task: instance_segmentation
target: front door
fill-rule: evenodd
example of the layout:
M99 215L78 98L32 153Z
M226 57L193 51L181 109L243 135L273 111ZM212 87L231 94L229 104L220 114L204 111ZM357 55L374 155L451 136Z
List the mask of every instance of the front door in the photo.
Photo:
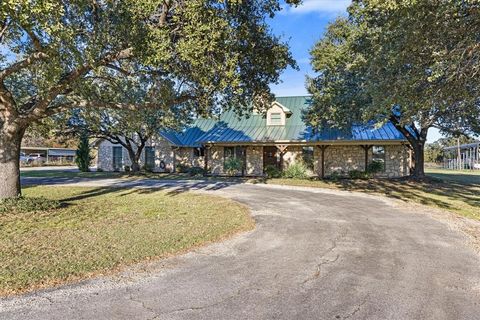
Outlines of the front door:
M245 175L246 167L246 148L242 146L238 146L236 147L235 148L235 157L240 160L242 164L241 167L241 173L243 177Z
M267 166L273 166L277 168L279 168L278 150L277 147L273 146L266 146L264 147L263 148L263 165L264 171Z
M147 170L153 170L155 166L155 148L150 146L146 146L145 149L145 166Z
M113 167L114 171L118 171L122 169L122 165L123 159L122 155L123 151L121 146L114 146L113 149Z

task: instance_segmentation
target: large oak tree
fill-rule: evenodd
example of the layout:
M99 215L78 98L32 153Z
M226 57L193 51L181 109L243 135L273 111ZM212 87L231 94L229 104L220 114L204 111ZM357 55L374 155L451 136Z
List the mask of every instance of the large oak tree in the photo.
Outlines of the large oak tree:
M476 0L466 1L444 0L357 0L348 8L348 18L339 18L329 26L323 38L316 44L311 53L313 66L318 75L309 80L309 89L313 96L313 106L309 117L313 124L346 127L355 122L377 121L378 125L390 120L409 142L414 156L413 178L424 178L424 148L429 128L436 127L445 133L460 134L478 133L480 129L480 38L480 2Z
M140 107L156 108L151 102L143 106L103 95L101 78L106 69L122 73L122 62L133 62L182 87L181 93L169 102L174 104L194 99L196 106L207 112L213 107L234 105L241 109L251 108L251 102L266 103L272 99L268 84L279 81L279 72L294 63L286 45L271 33L265 21L266 17L272 17L281 8L278 0L110 0L106 1L88 0L2 0L0 7L0 199L20 195L19 168L19 151L22 138L29 125L51 115L73 108L95 108L134 109ZM98 90L92 90L92 85L98 85ZM289 4L299 0L289 0Z

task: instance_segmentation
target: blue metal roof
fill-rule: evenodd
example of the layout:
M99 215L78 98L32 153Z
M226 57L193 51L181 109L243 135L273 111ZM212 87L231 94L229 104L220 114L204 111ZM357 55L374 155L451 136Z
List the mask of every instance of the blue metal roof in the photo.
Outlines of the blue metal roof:
M277 101L292 113L287 116L285 126L267 126L265 116L260 114L250 114L246 116L240 117L233 111L224 112L218 120L200 118L195 121L192 126L181 132L161 132L162 136L176 146L182 146L197 147L204 143L226 143L279 142L283 141L296 142L347 141L392 140L405 140L404 136L389 122L377 129L374 124L354 125L348 130L341 130L333 128L326 128L317 132L305 123L303 117L306 110L310 105L310 97L306 96L298 97L278 97Z

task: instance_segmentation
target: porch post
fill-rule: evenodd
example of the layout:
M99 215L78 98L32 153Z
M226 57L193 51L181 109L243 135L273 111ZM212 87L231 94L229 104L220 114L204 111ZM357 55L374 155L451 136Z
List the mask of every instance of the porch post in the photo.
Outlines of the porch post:
M210 146L206 145L204 147L204 175L206 175L208 171L208 151L209 153Z
M325 151L328 147L328 145L320 145L316 147L319 147L321 151L321 178L324 179L325 175Z
M176 173L176 151L177 147L172 147L173 157L173 173Z
M280 170L283 171L283 161L284 163L283 157L288 146L286 145L276 145L277 148L280 152Z
M372 145L362 145L360 146L364 149L365 153L365 165L364 169L365 173L367 171L368 163L368 155L369 149L373 147Z

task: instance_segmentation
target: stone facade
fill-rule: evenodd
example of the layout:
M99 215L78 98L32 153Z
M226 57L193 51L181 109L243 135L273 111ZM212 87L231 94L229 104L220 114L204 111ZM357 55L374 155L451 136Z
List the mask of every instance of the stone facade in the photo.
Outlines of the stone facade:
M191 167L205 167L205 156L195 156L194 148L173 148L169 142L162 138L155 138L146 145L155 147L155 163L154 172L173 172L180 165ZM325 176L327 177L335 173L345 176L352 170L365 171L365 150L358 145L331 145L325 151ZM385 171L377 175L381 177L401 177L409 174L409 154L405 146L399 145L385 145ZM263 176L263 146L246 146L246 176ZM205 149L208 157L208 171L213 175L224 175L224 146L212 146ZM105 171L113 171L113 144L107 141L103 141L99 144L98 151L97 167ZM283 169L287 168L292 164L303 160L303 147L289 145L286 150L283 157ZM313 175L321 176L321 149L315 145L313 158L314 162L314 170ZM127 166L131 165L127 151L123 148L122 171ZM373 154L372 147L367 158L372 162ZM145 164L143 151L140 165ZM165 168L160 165L163 161Z
M150 146L155 148L155 165L152 170L155 172L172 172L174 167L173 164L173 152L170 143L164 139L156 138L147 142L146 146ZM111 143L103 139L98 146L97 168L98 168L104 171L114 171L113 162L113 147L121 145ZM130 158L126 149L122 147L122 163L120 171L124 171L126 166L131 166ZM140 159L140 166L142 167L145 163L145 150L143 150ZM165 163L165 168L162 168L161 162Z
M193 148L181 147L183 148L177 148L175 151L176 166L181 165L181 166L190 167L199 167L204 168L205 158L204 156L196 156Z
M104 140L99 145L97 155L98 153L97 160L97 168L104 171L114 171L113 164L113 148L112 150L113 145L109 142Z
M303 150L302 146L288 146L283 156L283 164L284 168L286 168L292 164L303 160Z
M263 148L261 147L247 147L246 150L246 175L253 176L259 176L263 175Z
M170 143L164 139L157 138L153 140L151 145L155 147L155 166L153 169L154 172L174 172L174 153ZM163 167L162 163L165 164L165 168L161 168Z
M224 173L223 167L224 163L224 148L219 146L214 146L207 149L208 151L208 171L213 175L219 175Z
M346 175L349 171L356 170L365 171L365 153L364 149L359 146L355 145L350 145L348 146L332 146L328 147L325 151L325 175L328 176L335 172L339 173L341 175ZM372 159L372 148L369 151L369 159ZM320 157L316 159L322 159Z
M344 146L329 146L325 151L325 176L329 176L335 173L345 176L348 175L348 172L354 170L365 171L365 150L359 145L346 145ZM408 170L409 166L409 157L405 146L401 145L385 145L385 171L377 175L381 177L401 177L409 174ZM314 166L316 174L321 176L321 170L322 166L321 159L321 149L315 146L314 153ZM368 151L368 159L370 163L373 158L373 151L371 147Z
M409 154L407 148L401 145L386 145L385 148L385 172L383 175L387 177L400 177L405 176L409 174L410 160Z

